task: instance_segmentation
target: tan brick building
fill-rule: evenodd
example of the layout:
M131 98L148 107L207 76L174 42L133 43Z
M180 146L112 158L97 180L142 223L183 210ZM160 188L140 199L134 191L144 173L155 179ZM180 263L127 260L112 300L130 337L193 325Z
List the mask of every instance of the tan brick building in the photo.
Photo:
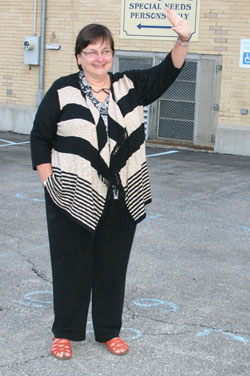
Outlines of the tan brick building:
M64 0L58 1L46 0L22 0L11 1L7 0L0 3L0 40L1 44L0 67L0 130L10 130L26 133L30 131L37 102L36 98L39 87L39 74L40 66L24 64L24 36L40 35L41 12L42 4L46 4L44 78L44 90L46 91L53 81L60 76L69 74L77 70L74 54L74 44L77 33L84 25L92 22L104 24L110 28L114 36L116 49L118 50L116 67L120 68L119 55L129 63L129 57L139 58L156 56L160 59L163 53L170 51L174 41L125 39L120 38L121 16L121 0ZM195 98L200 98L195 104L193 133L199 135L192 139L178 138L177 134L170 138L167 132L166 137L158 132L160 128L149 130L149 138L167 142L199 145L213 148L215 143L215 151L235 154L250 155L250 76L250 69L239 68L240 45L241 39L250 39L250 1L216 0L200 0L199 34L198 40L191 43L189 51L190 62L196 62L197 66L195 83L197 90ZM52 46L60 45L60 50L48 49ZM203 132L208 133L203 138ZM153 118L154 124L158 121Z

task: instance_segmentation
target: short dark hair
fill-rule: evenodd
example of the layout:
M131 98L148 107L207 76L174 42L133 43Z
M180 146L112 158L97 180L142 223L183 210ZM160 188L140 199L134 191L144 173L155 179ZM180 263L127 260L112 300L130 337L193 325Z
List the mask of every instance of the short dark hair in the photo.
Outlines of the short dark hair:
M112 35L110 31L106 26L98 24L89 24L82 28L78 35L76 39L75 48L75 56L77 59L77 55L81 53L81 51L85 48L90 44L100 39L103 41L107 40L110 44L110 46L114 55L114 41ZM83 69L82 68L78 63L78 67L81 71Z

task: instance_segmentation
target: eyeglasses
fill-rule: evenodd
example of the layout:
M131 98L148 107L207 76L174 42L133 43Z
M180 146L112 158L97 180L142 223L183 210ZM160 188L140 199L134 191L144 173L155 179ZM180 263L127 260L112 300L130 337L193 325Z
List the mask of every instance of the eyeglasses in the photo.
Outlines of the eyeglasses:
M87 58L94 59L92 58L97 58L99 56L99 52L102 56L103 57L110 57L113 53L113 51L111 49L107 48L101 51L100 52L96 50L82 51L80 52L83 53Z

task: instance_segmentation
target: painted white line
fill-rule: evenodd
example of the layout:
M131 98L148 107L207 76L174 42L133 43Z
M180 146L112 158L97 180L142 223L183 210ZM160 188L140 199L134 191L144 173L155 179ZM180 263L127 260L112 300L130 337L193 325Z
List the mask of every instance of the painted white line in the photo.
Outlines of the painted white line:
M170 150L172 151L165 152L154 154L147 155L147 158L152 157L154 157L164 155L176 153L180 152L176 150Z
M24 144L29 144L30 142L31 141L27 141L25 142L11 143L4 145L0 145L0 147L13 146Z
M4 142L8 144L13 144L14 142L3 139L0 139L0 141Z

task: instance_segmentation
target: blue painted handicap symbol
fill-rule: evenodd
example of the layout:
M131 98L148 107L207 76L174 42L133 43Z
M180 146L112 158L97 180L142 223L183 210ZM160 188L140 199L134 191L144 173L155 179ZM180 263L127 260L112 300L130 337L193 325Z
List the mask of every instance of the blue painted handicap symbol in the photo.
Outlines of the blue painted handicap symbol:
M250 52L244 52L243 55L243 64L246 65L250 65Z

